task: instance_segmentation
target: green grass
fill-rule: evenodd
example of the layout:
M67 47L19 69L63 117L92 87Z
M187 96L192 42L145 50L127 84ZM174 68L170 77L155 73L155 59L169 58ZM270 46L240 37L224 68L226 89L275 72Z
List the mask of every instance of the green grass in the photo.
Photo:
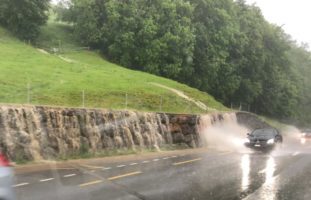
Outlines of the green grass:
M162 99L162 111L176 113L200 113L205 112L194 104L165 89L150 84L150 82L159 83L182 91L187 95L206 104L208 107L220 110L228 110L208 94L171 80L138 71L131 70L117 65L107 61L100 56L98 52L83 50L77 51L79 47L78 43L73 39L71 27L69 25L53 22L49 22L46 26L42 28L42 33L39 38L37 43L39 47L48 50L59 46L59 40L63 49L61 56L70 59L75 62L67 62L63 60L57 54L44 54L34 47L26 44L11 36L8 32L1 28L0 29L0 102L5 103L27 103L28 85L29 84L30 103L38 105L50 105L57 106L78 107L82 107L82 91L85 90L85 106L90 108L129 109L148 111L160 111L161 97ZM127 107L126 104L126 93L127 95Z

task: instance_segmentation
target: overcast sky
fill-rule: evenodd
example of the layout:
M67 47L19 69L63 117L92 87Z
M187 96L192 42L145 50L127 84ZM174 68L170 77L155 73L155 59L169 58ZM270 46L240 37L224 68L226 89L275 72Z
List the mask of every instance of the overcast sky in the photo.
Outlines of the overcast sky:
M310 24L311 16L311 0L245 0L250 4L254 3L261 8L263 14L267 20L280 26L284 24L283 28L285 32L289 34L296 40L300 43L301 42L308 43L309 47L311 47L311 28Z

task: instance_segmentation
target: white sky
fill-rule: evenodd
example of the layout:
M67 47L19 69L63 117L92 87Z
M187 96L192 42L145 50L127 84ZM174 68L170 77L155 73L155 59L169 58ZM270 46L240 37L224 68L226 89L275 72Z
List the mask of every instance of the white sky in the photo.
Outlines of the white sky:
M268 21L277 25L281 26L284 24L283 28L287 34L291 35L293 39L297 40L298 43L302 42L307 43L311 48L311 28L310 24L311 16L311 0L246 0L246 2L250 4L254 3L261 8L263 14Z

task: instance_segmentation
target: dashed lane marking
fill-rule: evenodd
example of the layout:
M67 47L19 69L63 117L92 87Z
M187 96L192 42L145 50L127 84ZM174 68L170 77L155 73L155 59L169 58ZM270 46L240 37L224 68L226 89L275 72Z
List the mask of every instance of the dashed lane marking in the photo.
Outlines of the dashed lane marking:
M292 155L292 156L296 156L300 154L300 152L296 151L298 152L294 152Z
M101 170L109 170L113 168L110 167L106 167Z
M161 158L164 160L169 159L169 157L163 157L165 158Z
M130 166L137 165L139 163L131 163Z
M142 163L149 163L151 161L145 160L147 161L143 161Z
M68 175L64 175L64 179L65 178L76 176L76 174L66 174Z
M137 175L142 173L141 171L137 171L135 172L129 173L121 175L111 177L106 180L109 180L110 181L126 177ZM103 180L97 180L93 181L85 183L79 185L79 187L84 187L92 185L98 184L103 182Z
M159 159L153 159L154 163L155 162L159 161Z
M11 186L13 187L19 187L29 185L29 183L25 183L27 182L23 183L22 183Z
M96 166L84 164L80 164L80 166L92 169L101 169L104 167L100 166Z
M45 182L50 181L55 179L53 178L48 178L46 179L41 179L40 182Z
M126 166L127 165L119 165L116 167L121 168L122 168Z
M174 166L179 165L180 165L189 163L199 161L203 159L201 158L196 158L198 159L194 159L180 162L173 163L173 165L176 165Z

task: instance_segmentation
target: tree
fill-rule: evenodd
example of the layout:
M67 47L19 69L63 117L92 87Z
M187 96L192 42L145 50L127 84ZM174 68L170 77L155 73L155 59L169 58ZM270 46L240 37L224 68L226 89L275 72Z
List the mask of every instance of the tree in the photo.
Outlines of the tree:
M57 20L60 21L68 22L72 21L73 16L74 17L72 12L71 12L70 8L72 5L71 1L69 0L60 0L56 5L52 5L52 9L56 15L57 16Z
M194 16L194 22L196 30L196 40L194 52L194 79L188 79L191 80L190 84L214 95L216 98L224 103L228 103L231 96L239 86L240 82L240 78L237 73L238 65L236 65L230 61L230 48L236 43L235 38L238 33L238 24L235 20L236 15L233 2L229 0L222 0L218 1L208 0L192 0L195 7Z
M125 66L172 78L178 79L183 74L187 74L191 71L193 47L194 43L194 30L191 23L193 9L190 3L182 0L171 0L165 1L159 0L147 1L143 0L131 1L120 1L116 0L98 1L90 1L74 0L72 12L79 13L74 20L76 33L83 42L101 50L103 53L113 61Z
M30 40L32 41L36 39L40 31L40 26L46 22L47 18L47 11L49 7L49 0L0 0L0 23L14 34L20 38L24 40Z
M187 84L209 93L226 105L243 103L250 105L251 111L281 119L301 119L303 111L302 105L307 106L311 104L311 87L304 89L303 84L309 84L309 77L304 74L311 75L311 70L305 66L310 66L309 52L299 49L280 28L266 21L259 8L253 5L247 5L244 0L165 0L123 0L73 0L69 6L62 6L61 15L71 16L61 19L73 22L76 34L82 42L100 50L110 60L127 67L167 77Z

